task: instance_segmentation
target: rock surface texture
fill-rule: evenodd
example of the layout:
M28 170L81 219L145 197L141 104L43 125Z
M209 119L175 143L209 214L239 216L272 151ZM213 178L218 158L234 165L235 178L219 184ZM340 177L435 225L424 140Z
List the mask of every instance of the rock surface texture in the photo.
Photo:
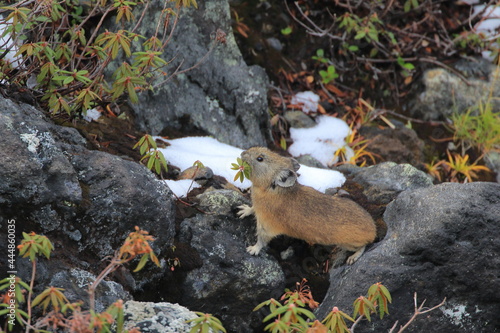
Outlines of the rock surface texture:
M125 318L124 328L129 330L135 327L141 330L141 332L158 333L189 333L191 329L191 324L185 322L198 317L197 315L186 308L177 304L173 304L164 302L160 303L129 301L124 304L124 320Z
M170 189L142 165L103 152L88 150L82 137L76 129L54 125L38 110L28 105L18 104L0 97L0 244L5 249L7 220L16 220L17 239L22 239L21 232L33 231L48 236L55 244L54 254L56 263L41 264L52 270L44 276L42 268L39 272L39 279L46 282L58 270L68 270L75 267L91 269L89 262L98 262L118 249L136 225L154 235L157 240L152 246L159 255L172 244L174 235L174 204ZM23 278L29 280L30 269L28 265Z
M258 256L251 256L246 251L246 247L254 241L255 225L254 221L240 220L234 217L211 215L198 215L182 221L180 236L181 241L189 242L198 251L203 262L203 266L188 273L182 288L184 293L182 303L192 309L217 314L230 332L254 332L255 327L260 327L262 318L252 311L255 306L271 297L279 297L284 291L284 275L282 269L275 259L264 253Z
M455 68L463 75L467 82L454 73L442 68L431 69L425 72L422 78L420 89L416 89L415 97L409 106L409 112L414 117L425 120L443 120L451 116L453 112L464 112L471 107L478 106L480 102L484 103L488 98L491 92L493 98L489 100L494 104L494 109L498 110L500 106L498 99L500 95L500 81L495 78L496 74L496 66L483 59L477 59L472 61L463 60L455 64Z
M169 67L172 71L180 65L182 70L192 67L209 52L218 29L226 33L225 43L219 43L201 65L174 78L167 83L140 95L140 103L131 105L136 115L136 121L141 129L152 134L157 134L167 127L188 130L200 130L223 142L243 148L265 144L269 134L267 104L267 77L263 69L257 66L246 66L232 34L229 4L225 1L209 0L198 2L199 9L190 8L183 9L174 35L163 53L166 61L170 61L175 57ZM141 26L137 32L144 35L149 35L155 30L165 2L156 0L151 3Z
M500 289L500 280L498 276L500 242L497 237L500 226L500 183L479 183L463 184L448 183L435 186L405 191L387 206L384 218L388 226L388 232L385 238L361 257L353 267L341 267L330 271L330 289L317 314L322 318L335 306L349 313L352 309L352 303L359 295L365 295L369 286L380 281L391 291L393 301L389 308L390 314L382 320L372 317L372 322L363 322L356 328L356 332L387 332L397 319L400 325L404 325L414 312L413 293L417 292L419 304L426 299L425 305L429 307L439 304L446 296L447 303L439 309L417 318L406 331L411 332L500 332L500 319L498 315L499 294L492 291Z
M400 193L404 191L418 188L432 186L432 180L428 175L408 164L397 164L393 162L386 162L365 168L357 168L353 178L354 182L358 183L364 186L364 194L368 197L369 201L381 204L387 204L395 198Z

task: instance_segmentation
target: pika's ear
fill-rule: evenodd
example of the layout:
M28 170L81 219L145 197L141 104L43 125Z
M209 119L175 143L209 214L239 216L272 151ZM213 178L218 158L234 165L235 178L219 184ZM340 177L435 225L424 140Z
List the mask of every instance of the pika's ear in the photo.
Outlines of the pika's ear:
M300 163L299 165L298 161L293 158L291 158L292 166L293 164L294 171L298 171L300 167Z
M283 169L278 172L272 184L272 187L275 188L276 186L285 187L290 187L294 185L296 183L297 179L297 175L294 171L287 169Z

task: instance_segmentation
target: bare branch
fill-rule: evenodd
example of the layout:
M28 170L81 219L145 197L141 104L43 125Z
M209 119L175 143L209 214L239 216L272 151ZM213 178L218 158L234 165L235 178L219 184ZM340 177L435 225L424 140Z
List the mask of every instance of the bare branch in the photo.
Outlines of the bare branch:
M445 304L446 300L446 296L441 303L431 308L425 310L421 310L424 308L425 299L421 305L417 307L417 294L415 291L414 296L414 303L415 311L413 315L407 323L399 329L398 333L404 332L403 331L407 328L408 328L411 323L415 320L417 316L433 311ZM396 324L390 329L389 333L393 333L396 327Z

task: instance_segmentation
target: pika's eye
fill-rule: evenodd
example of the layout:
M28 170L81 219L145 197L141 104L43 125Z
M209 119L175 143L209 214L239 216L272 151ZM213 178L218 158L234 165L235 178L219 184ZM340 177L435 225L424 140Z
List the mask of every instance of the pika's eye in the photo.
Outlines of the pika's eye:
M257 161L261 162L265 159L261 156L258 156L256 159Z

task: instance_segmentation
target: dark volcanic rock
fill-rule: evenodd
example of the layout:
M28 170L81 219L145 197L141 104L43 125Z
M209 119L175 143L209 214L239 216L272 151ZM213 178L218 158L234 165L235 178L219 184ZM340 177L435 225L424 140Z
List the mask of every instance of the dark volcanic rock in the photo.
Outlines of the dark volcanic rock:
M263 69L257 66L246 66L233 36L231 25L230 9L227 1L209 0L198 2L199 9L189 8L183 9L176 29L163 54L166 61L172 61L169 67L171 71L181 65L182 69L190 68L205 56L215 41L214 37L219 28L226 33L226 42L215 46L212 53L197 67L180 75L153 90L142 93L138 104L131 104L136 116L136 121L141 129L156 135L166 128L180 129L187 131L199 130L223 142L243 148L259 145L265 145L266 139L270 137L267 107L267 77ZM164 1L154 0L151 4L137 33L148 36L155 30L164 6ZM120 64L121 60L114 63L114 67Z
M258 256L252 256L246 252L246 247L254 242L255 222L250 219L240 219L219 215L198 215L182 221L180 236L182 241L189 242L199 253L203 261L203 266L188 273L187 277L183 285L183 295L182 304L194 310L212 313L221 319L226 329L232 332L253 332L254 327L260 327L262 318L252 311L256 305L272 297L278 298L284 291L284 274L277 261L264 252Z
M9 99L0 98L0 246L6 247L6 225L9 220L16 220L16 243L20 241L22 232L34 231L49 237L55 245L55 262L50 264L40 264L39 279L45 283L58 271L81 267L95 273L102 260L116 251L136 225L154 235L158 239L152 245L159 255L172 244L174 233L174 203L170 189L142 165L103 152L87 150L83 137L74 129L55 125L38 110L26 104L17 105ZM27 264L24 279L30 279L30 270Z
M413 130L403 127L392 129L390 128L380 129L376 127L362 127L360 130L360 134L370 141L366 150L377 155L377 160L394 162L400 164L406 163L415 166L422 165L424 156L423 151L424 147L424 143Z
M435 186L405 191L387 207L384 217L388 227L388 233L384 240L366 253L351 267L343 267L332 270L330 276L331 284L328 294L318 310L319 317L324 318L334 305L349 313L352 309L352 303L359 295L364 295L371 284L381 281L392 293L393 301L389 308L390 314L383 320L373 318L371 323L364 321L356 328L356 332L387 332L397 319L401 325L408 321L414 310L413 293L417 291L419 303L426 299L426 306L430 307L438 304L446 297L448 302L440 309L417 318L407 331L414 332L500 332L500 319L498 315L500 296L494 291L500 288L498 270L500 259L496 254L500 252L500 241L497 236L500 228L500 185L495 183L477 183L463 184L448 183Z

